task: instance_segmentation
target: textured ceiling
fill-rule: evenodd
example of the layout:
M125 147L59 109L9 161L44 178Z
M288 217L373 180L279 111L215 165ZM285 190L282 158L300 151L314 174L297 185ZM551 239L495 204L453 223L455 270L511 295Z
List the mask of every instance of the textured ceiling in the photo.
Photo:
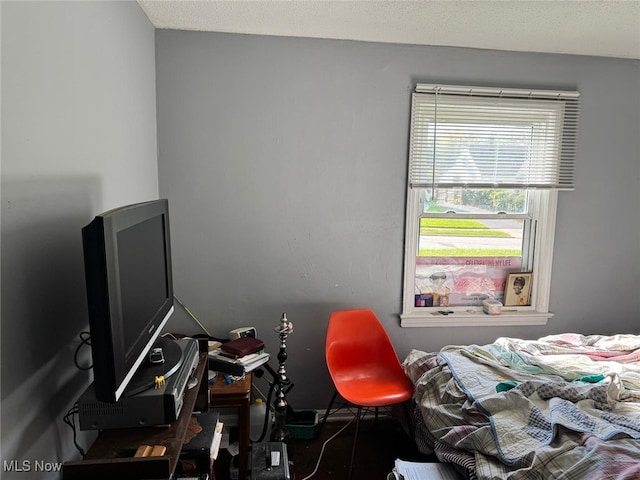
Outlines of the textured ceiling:
M426 0L402 1L380 0L287 0L137 0L156 28L165 29L194 30L286 36L343 39L378 42L468 47L501 50L591 55L640 59L640 0L504 0L500 1Z

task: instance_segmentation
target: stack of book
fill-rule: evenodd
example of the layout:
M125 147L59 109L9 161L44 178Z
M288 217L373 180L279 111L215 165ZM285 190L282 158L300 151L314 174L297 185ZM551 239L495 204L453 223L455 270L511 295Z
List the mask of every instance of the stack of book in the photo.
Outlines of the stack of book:
M400 459L396 459L394 468L387 476L387 480L429 479L438 480L462 480L463 477L453 464L443 463L429 463L406 461Z
M209 351L208 355L209 363L209 369L215 371L235 376L241 376L249 372L266 363L270 358L270 354L264 351L264 345L260 340L244 337L225 344L223 344Z

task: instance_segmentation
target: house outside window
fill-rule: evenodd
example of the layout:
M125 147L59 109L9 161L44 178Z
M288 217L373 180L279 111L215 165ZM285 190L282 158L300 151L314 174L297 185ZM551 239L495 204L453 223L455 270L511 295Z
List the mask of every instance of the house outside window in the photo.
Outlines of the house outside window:
M405 248L405 270L402 326L427 326L544 324L553 315L548 311L556 211L558 191L574 189L575 148L579 111L579 94L575 92L503 89L418 84L412 98L412 108ZM483 314L483 301L490 299L505 303L505 290L517 287L523 282L526 296L520 295L516 305L503 305L500 316Z

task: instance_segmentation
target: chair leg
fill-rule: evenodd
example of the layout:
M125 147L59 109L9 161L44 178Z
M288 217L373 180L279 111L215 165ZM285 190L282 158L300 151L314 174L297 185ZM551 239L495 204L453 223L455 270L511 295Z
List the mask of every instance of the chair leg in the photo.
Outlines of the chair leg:
M354 438L350 463L348 475L348 480L351 480L352 476L353 469L355 457L356 447L359 429L360 420L362 407L358 405L356 420L356 424L355 429Z
M326 422L331 409L336 399L338 393L337 389L334 389L334 392L329 405L326 411L325 412L322 423L320 428L320 432L323 429Z

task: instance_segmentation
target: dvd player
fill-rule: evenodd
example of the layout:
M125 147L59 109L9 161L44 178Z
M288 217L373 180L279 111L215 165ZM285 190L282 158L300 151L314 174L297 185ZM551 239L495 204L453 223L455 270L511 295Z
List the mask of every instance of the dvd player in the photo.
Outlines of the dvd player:
M93 383L87 388L78 401L78 410L80 430L111 429L168 425L177 419L182 408L185 392L199 361L199 352L197 340L193 339L181 339L175 341L179 348L181 353L177 366L172 366L173 373L158 382L152 377L148 381L149 373L144 371L144 365L135 377L143 378L142 384L148 384L148 388L135 387L135 393L126 393L115 403L103 402L96 399Z

